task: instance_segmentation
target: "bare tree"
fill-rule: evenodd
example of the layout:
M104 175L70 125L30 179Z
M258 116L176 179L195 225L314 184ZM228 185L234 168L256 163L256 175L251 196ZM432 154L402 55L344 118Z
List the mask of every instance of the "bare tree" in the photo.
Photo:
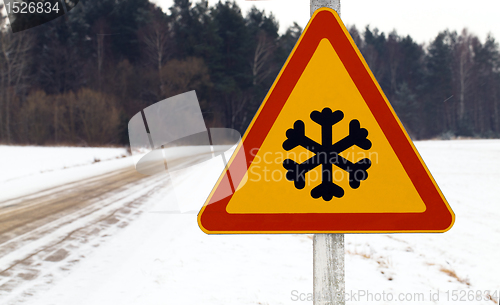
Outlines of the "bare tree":
M390 59L388 62L389 68L391 88L391 92L395 92L398 88L398 71L401 59L400 42L399 35L394 31L388 35L387 46L388 55Z
M456 66L455 70L457 79L459 102L457 113L459 122L462 122L464 119L466 107L466 95L469 88L472 80L473 58L472 42L474 37L468 33L467 29L463 29L462 33L458 38L457 44L455 46L455 52Z
M264 31L261 31L257 37L257 45L254 54L252 65L253 85L256 85L260 83L270 75L274 71L273 67L270 63L272 58L273 53L276 49L276 44L273 40L268 37Z
M76 100L74 102L77 114L76 116L81 129L81 139L87 144L108 144L117 142L119 119L119 109L115 106L116 102L114 98L105 94L88 89L82 89L73 96Z
M205 87L209 87L212 85L210 79L208 69L204 62L201 58L193 57L189 57L184 60L180 60L174 59L167 62L162 68L162 79L164 79L164 87L162 92L164 96L169 97L190 90L199 90Z
M57 122L52 122L53 115L52 106L53 98L46 95L44 91L35 91L27 96L22 106L16 114L15 116L19 124L19 125L16 131L16 136L17 140L23 143L41 145L47 144L50 139L52 129L56 128Z
M104 39L106 35L110 35L106 22L103 18L99 18L94 25L94 29L96 33L97 49L97 59L98 79L98 83L99 89L101 89L102 81L102 71L105 53Z
M7 31L2 31L0 34L0 57L1 89L3 95L2 98L5 103L3 108L5 112L5 119L4 123L7 143L11 143L12 139L11 120L11 107L17 93L23 89L23 85L26 84L28 64L30 57L29 53L33 46L34 40L32 36L26 32L22 32L14 34Z
M150 60L157 70L160 84L160 92L164 92L165 81L163 77L162 70L164 64L168 59L170 54L169 50L170 44L170 36L169 27L168 23L155 20L147 27L146 32L141 39L145 45L145 49L146 57Z

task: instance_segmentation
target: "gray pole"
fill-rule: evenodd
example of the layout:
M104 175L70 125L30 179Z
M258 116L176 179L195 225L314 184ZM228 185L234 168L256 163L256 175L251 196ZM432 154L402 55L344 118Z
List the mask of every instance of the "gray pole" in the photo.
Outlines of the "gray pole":
M313 278L314 305L345 305L345 267L344 260L345 256L344 245L344 234L314 234L313 243ZM311 0L310 5L310 11L311 17L315 10L321 7L328 7L333 9L340 15L340 0Z
M310 3L310 15L312 16L315 11L321 7L327 7L332 9L336 11L339 15L340 17L340 0L311 0Z
M314 305L345 305L345 293L344 244L344 234L314 234L313 243L313 277Z

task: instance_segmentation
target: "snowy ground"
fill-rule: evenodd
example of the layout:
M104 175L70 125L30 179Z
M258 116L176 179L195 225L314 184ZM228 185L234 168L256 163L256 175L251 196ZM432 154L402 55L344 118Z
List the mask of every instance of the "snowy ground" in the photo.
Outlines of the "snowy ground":
M222 236L206 235L198 228L195 214L172 214L172 206L178 201L165 177L156 176L134 185L126 195L144 199L138 204L127 208L133 212L118 217L119 222L127 222L126 226L113 226L98 222L78 233L80 237L63 246L69 254L59 260L48 254L37 263L43 265L43 273L30 277L19 270L17 276L27 278L17 287L10 292L0 291L0 304L64 305L69 304L209 304L312 304L312 240L310 235L244 235ZM415 144L457 216L455 226L448 232L441 234L346 234L346 291L349 304L498 304L500 284L500 202L500 140L466 140L460 141L426 141ZM177 187L183 187L188 192L209 190L217 176L218 164L209 164L185 174L184 179L178 179ZM193 186L192 179L195 175L199 181ZM487 290L495 300L489 300ZM92 169L97 164L84 167Z
M0 197L0 201L5 199L19 196L90 177L118 168L131 164L131 160L116 162L103 162L105 165L89 167L87 165L118 159L126 157L128 154L125 148L94 148L72 147L50 147L28 146L10 146L0 145L0 184L1 188Z

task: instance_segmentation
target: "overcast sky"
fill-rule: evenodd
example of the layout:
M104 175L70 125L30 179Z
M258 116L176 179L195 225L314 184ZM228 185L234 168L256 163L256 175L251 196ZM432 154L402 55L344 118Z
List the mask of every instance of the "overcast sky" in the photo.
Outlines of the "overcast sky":
M483 42L487 34L491 32L496 39L500 41L500 1L484 0L467 1L463 0L425 0L413 1L391 0L341 0L341 17L346 25L355 25L362 30L368 23L372 28L376 27L387 33L395 29L401 35L409 34L419 43L427 43L436 36L438 32L448 28L452 30L461 31L465 26L471 32L479 36ZM235 0L245 13L254 5L274 14L280 24L280 32L284 30L295 21L304 28L309 19L309 0L278 0L256 1ZM153 0L166 10L172 5L173 0ZM209 5L215 4L219 0L209 0Z

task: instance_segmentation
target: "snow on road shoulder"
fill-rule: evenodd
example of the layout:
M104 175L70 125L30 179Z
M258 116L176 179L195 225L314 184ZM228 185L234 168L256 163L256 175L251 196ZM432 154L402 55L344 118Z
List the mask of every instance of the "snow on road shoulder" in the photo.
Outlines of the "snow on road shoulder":
M134 166L131 158L126 158L128 154L126 148L96 148L74 147L48 147L26 146L10 146L0 145L0 201L36 192L63 184L80 180L122 168Z
M25 177L30 175L64 169L77 166L86 165L101 161L127 156L128 154L125 148L101 148L79 147L51 147L29 146L12 146L0 145L0 182L4 182Z

